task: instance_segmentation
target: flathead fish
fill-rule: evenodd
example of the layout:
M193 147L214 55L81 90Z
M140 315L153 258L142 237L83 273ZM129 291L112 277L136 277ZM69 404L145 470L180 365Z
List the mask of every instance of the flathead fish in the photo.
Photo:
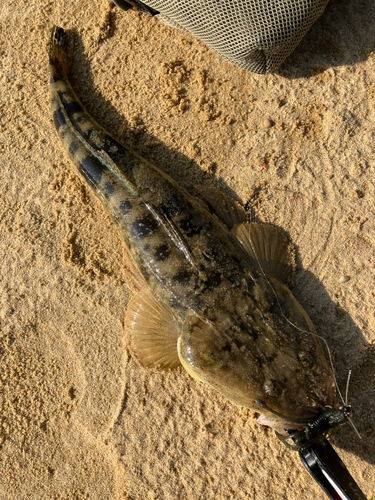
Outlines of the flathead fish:
M287 286L294 267L288 241L275 227L245 222L245 211L233 200L213 188L199 190L199 198L190 194L162 171L116 140L97 124L84 109L69 83L66 35L63 29L56 27L53 32L50 51L51 92L53 119L61 144L80 175L95 194L112 219L145 283L145 288L131 300L126 314L125 327L132 353L143 366L170 369L181 364L192 377L207 384L234 403L262 413L260 422L273 427L280 435L293 430L298 447L306 446L317 439L328 436L332 428L346 421L349 407L339 408L336 402L334 376L312 323Z

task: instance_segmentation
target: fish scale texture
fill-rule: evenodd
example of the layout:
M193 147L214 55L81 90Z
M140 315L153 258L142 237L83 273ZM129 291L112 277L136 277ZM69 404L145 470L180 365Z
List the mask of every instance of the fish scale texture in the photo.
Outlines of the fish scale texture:
M295 48L313 24L323 12L329 0L151 0L147 0L147 5L160 13L157 17L165 24L189 33L193 35L213 49L224 58L245 70L261 74L265 74L273 72Z

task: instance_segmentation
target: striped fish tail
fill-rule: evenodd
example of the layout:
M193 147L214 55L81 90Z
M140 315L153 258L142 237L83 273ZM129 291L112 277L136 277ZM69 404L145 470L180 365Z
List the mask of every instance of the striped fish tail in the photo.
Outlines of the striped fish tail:
M57 78L63 76L60 74L67 75L69 71L69 64L67 54L67 44L68 46L66 30L57 26L53 27L50 43L49 60L51 69L51 73L53 77Z
M118 224L127 205L129 196L134 196L136 189L131 180L131 171L135 160L140 161L129 151L114 139L99 126L84 109L71 86L68 78L67 33L61 28L55 27L52 32L50 52L50 63L51 79L50 83L51 95L51 104L54 124L63 148L80 175L100 200L114 221Z

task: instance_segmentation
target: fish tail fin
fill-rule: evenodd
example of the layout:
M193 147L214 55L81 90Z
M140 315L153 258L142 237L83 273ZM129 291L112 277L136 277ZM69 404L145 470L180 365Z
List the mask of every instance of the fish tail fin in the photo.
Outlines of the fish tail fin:
M67 54L67 48L68 44L67 39L67 32L62 28L54 25L52 32L50 43L49 58L50 66L54 66L59 70L65 75L67 75L69 71L69 66Z

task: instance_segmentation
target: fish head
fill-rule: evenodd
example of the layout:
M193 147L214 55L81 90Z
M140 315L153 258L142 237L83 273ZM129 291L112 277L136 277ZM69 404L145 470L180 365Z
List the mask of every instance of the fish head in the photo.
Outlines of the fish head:
M225 310L217 312L216 320L208 319L192 314L185 319L181 334L178 340L178 355L185 370L194 378L212 387L227 399L236 404L262 413L259 423L267 425L281 433L285 430L301 431L310 423L314 423L326 408L336 408L334 377L314 328L309 318L287 287L276 280L272 283L279 305L284 309L281 315L271 300L263 295L259 300L261 308L254 307L254 299L250 301L248 308L241 304L243 319L239 321L238 314L228 314ZM259 400L264 406L258 405Z

